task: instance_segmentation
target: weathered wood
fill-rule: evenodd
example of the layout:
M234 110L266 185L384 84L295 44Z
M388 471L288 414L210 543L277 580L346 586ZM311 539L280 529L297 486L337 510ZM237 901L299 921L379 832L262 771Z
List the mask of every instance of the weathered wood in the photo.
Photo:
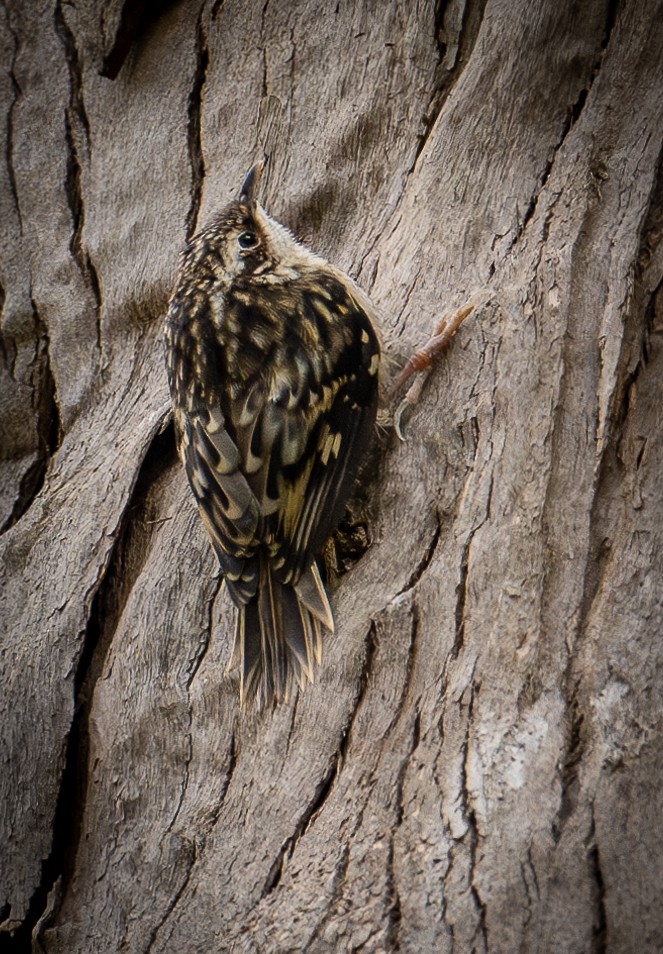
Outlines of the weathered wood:
M260 951L657 952L663 948L662 656L663 390L663 4L487 0L433 4L180 2L131 20L122 4L7 3L1 11L2 201L2 548L0 880L0 949L56 952ZM356 276L382 310L385 347L399 362L424 342L442 314L479 290L490 300L460 328L406 424L407 443L385 436L364 479L373 543L360 560L331 587L336 624L314 687L260 717L239 711L237 674L226 672L234 617L173 449L160 339L167 298L184 238L233 194L250 163L269 153L263 204L317 249Z

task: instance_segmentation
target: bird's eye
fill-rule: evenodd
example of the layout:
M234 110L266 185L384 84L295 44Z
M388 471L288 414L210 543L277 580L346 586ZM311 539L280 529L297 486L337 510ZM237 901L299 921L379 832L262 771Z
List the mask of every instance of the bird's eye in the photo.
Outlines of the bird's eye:
M241 249L247 250L255 247L259 243L256 236L253 232L245 231L240 233L237 239L239 245Z

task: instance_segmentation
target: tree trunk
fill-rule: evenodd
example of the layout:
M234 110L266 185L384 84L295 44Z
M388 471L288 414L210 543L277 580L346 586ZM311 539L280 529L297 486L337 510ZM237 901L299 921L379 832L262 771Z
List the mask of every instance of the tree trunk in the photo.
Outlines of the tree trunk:
M552 952L642 954L663 951L663 648L663 480L663 4L633 0L471 0L341 3L224 1L152 4L6 0L0 13L4 155L2 170L2 539L0 921L2 951L91 952ZM313 688L260 716L239 709L237 673L227 672L234 615L174 450L161 342L167 300L185 239L235 194L249 165L268 153L262 204L318 251L357 277L381 310L384 348L400 362L430 334L442 313L484 289L490 301L462 326L406 423L405 445L391 432L377 444L355 505L373 542L357 561L338 540L343 571L330 588L336 623Z

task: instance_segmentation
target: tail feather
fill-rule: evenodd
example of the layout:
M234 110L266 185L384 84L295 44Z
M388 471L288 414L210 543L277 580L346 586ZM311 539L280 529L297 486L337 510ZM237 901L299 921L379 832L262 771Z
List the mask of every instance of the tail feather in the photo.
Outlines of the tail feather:
M260 577L257 595L259 623L263 661L263 680L265 697L275 694L280 697L286 688L287 664L286 646L283 637L284 622L283 615L283 594L281 586L272 573L267 560L261 559ZM250 633L244 636L252 637Z
M317 620L318 620L331 632L335 631L332 613L328 598L321 579L317 565L313 563L309 570L304 573L294 587L301 602Z
M283 613L283 644L286 650L288 663L300 687L308 681L313 681L312 652L312 624L309 612L304 606L303 611L295 590L290 586L279 584L281 586Z
M240 664L240 696L243 705L247 700L255 700L259 709L276 701L288 700L294 679L302 690L314 679L314 667L321 659L322 626L333 631L333 620L327 597L315 563L295 587L280 582L273 572L267 559L261 558L258 592L245 606L240 604L233 657Z
M321 658L321 631L319 622L298 599L297 601L297 610L299 617L298 623L301 628L293 627L293 631L300 637L295 646L295 640L289 639L289 645L301 668L302 678L298 679L298 684L303 688L306 680L314 682L314 663L320 664Z

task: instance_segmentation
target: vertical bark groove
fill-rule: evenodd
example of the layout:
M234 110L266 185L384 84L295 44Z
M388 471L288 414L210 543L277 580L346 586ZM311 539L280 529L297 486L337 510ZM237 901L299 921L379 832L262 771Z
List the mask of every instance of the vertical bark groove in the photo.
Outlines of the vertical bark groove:
M36 350L30 377L32 396L32 404L37 424L38 445L37 450L37 458L22 476L13 506L6 520L0 528L0 536L12 528L28 511L43 487L50 460L58 450L62 437L62 429L56 384L51 365L48 332L33 299L31 304L35 328Z
M188 139L191 169L191 202L186 221L186 235L189 240L196 230L205 175L205 167L202 140L202 116L204 91L209 59L206 31L204 24L205 4L202 5L199 16L196 33L196 67L190 94L188 110Z
M5 15L6 26L13 42L13 50L12 57L8 72L12 90L12 97L6 115L6 138L5 153L10 187L13 201L18 215L19 223L22 227L21 211L18 196L18 191L13 159L14 123L13 117L16 105L21 95L21 90L15 75L15 69L19 48L19 39L12 25L8 3L3 0L2 5Z
M608 930L606 909L605 888L598 845L596 839L596 828L593 809L592 808L591 826L587 837L588 851L588 858L591 870L591 874L595 884L595 901L596 909L592 940L592 954L607 954L608 949Z
M447 43L446 15L451 4L445 1L436 3L434 22L434 32L439 56L438 71L441 75L422 119L423 130L419 136L408 175L413 173L448 99L461 76L463 69L470 57L479 32L487 0L463 0L461 20L457 34L453 38L454 54L447 63L447 53L450 52Z
M67 171L65 188L72 219L72 232L69 248L85 282L92 292L96 308L95 326L97 351L102 352L101 318L102 296L99 275L89 252L83 244L83 231L85 219L85 208L81 181L82 169L78 143L82 145L87 161L90 157L90 126L85 107L82 91L82 77L80 60L73 33L67 25L62 9L62 5L59 1L55 6L54 17L55 29L64 49L69 75L69 102L65 115L65 132L67 148Z
M132 587L124 562L124 553L135 510L145 498L151 481L163 462L164 450L175 446L172 427L153 439L138 473L134 491L118 528L114 545L109 554L107 568L101 572L95 588L86 596L90 600L85 633L81 642L81 650L73 679L74 716L66 745L60 787L53 826L53 842L49 856L43 861L41 882L34 895L23 926L14 936L15 954L31 951L31 938L38 940L39 934L57 914L57 900L66 889L76 870L76 858L85 811L88 784L89 734L88 726L95 687L111 644L115 624L122 612L122 604L117 604L116 587L119 580L126 593ZM41 917L51 894L55 897L48 918ZM134 569L134 579L141 573L139 566Z

